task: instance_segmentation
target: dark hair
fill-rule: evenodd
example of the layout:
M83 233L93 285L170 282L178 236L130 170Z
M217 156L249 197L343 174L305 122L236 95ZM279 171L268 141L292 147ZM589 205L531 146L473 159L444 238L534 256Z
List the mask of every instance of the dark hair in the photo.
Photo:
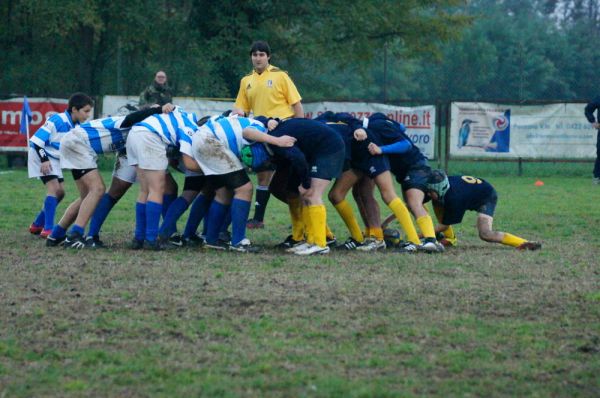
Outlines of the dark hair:
M251 47L250 54L251 55L256 52L265 52L269 57L271 54L271 50L269 44L265 41L260 41L260 40L254 42Z
M91 97L86 94L81 92L78 92L71 95L68 102L68 111L71 112L73 107L79 110L88 105L93 106L94 102Z
M202 126L207 123L207 121L212 117L210 116L205 116L201 118L197 121L197 125L199 126Z

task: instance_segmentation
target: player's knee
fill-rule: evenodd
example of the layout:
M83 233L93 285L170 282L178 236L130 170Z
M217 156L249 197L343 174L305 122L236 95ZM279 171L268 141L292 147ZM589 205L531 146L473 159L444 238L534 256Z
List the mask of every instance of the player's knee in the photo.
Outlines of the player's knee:
M494 233L490 230L486 230L479 230L479 236L481 240L488 242L493 242L494 240Z
M339 191L331 190L328 194L328 199L331 203L335 205L341 202L344 198Z
M54 196L58 199L56 200L60 201L64 198L65 194L65 192L64 188L60 187L61 188L57 188L54 192Z
M89 189L89 194L91 194L97 197L101 197L103 196L106 189L106 188L103 182L100 182L100 183L92 185Z

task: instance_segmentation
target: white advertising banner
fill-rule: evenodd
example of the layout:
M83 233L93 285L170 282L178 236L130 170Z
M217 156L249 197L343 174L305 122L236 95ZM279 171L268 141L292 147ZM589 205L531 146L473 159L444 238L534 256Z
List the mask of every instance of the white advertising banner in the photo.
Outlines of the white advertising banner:
M375 103L355 102L314 102L303 104L306 118L313 118L327 111L350 113L359 119L367 117L373 113L380 112L385 114L390 118L404 124L407 129L407 133L413 141L429 159L434 159L435 153L435 131L436 109L434 105L414 107L405 107ZM175 97L173 102L181 106L187 111L196 113L198 117L209 115L216 115L233 108L233 101L220 101L190 97ZM139 97L128 96L103 96L102 117L128 113L127 105L137 106Z
M584 113L585 104L577 103L565 103L542 105L509 105L486 103L467 103L453 102L451 106L451 118L449 151L451 157L487 157L541 159L595 159L596 131L585 118Z
M307 118L313 118L321 114L326 111L341 112L347 112L359 119L370 116L373 113L379 112L384 113L387 117L405 125L407 129L407 133L415 144L429 159L435 159L435 132L436 110L435 105L430 105L414 107L405 107L376 103L354 102L316 102L304 104L305 113Z
M210 100L192 97L174 97L173 103L180 106L188 112L193 112L199 117L210 115L215 115L220 114L227 110L232 109L233 105L233 101L222 101ZM138 106L139 96L116 96L108 95L103 97L102 113L101 117L105 117L113 115L123 115L128 113L127 105L134 106Z

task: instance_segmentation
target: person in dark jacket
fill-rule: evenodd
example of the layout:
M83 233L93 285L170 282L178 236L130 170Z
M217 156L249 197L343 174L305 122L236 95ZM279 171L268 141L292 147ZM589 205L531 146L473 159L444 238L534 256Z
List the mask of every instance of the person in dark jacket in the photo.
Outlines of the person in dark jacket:
M160 69L155 75L154 81L140 94L139 104L140 108L146 108L156 104L162 106L168 103L172 103L173 92L167 81L167 76L165 72Z
M591 102L586 105L585 110L585 115L587 119L598 132L596 146L596 159L593 171L593 183L600 186L600 117L599 112L595 113L599 116L597 117L594 116L594 112L600 110L600 96L596 96Z

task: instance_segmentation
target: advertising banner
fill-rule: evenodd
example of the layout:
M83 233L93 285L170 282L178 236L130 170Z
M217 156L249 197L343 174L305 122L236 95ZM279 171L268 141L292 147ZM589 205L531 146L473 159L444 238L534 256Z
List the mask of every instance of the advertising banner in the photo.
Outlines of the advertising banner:
M450 157L484 157L542 159L590 159L595 158L596 131L585 118L584 113L585 104L577 103L564 103L541 105L509 105L486 103L467 103L453 102L451 108L450 143L449 147Z
M348 112L359 119L370 116L372 113L381 112L391 119L404 124L407 129L407 133L415 144L429 159L435 159L435 133L436 109L434 105L430 105L414 107L403 107L399 106L375 103L351 102L314 102L303 105L307 118L313 118L326 111L341 112Z
M20 132L21 122L21 117L23 106L23 98L17 98L13 99L0 101L0 151L27 151L27 135ZM29 105L31 109L31 122L29 125L29 136L32 136L38 128L42 126L47 118L56 113L65 112L68 101L64 99L48 98L28 98Z

